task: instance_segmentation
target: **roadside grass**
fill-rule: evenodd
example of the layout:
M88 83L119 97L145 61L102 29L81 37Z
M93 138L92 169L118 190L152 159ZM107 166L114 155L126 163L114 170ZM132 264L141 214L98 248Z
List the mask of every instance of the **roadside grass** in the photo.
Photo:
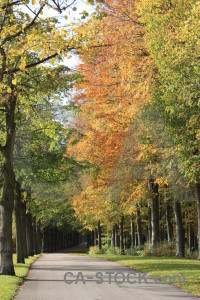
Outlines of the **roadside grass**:
M13 299L14 295L15 295L18 288L23 282L28 272L31 265L39 256L40 255L36 255L25 260L25 264L17 264L16 261L16 256L14 253L13 257L16 276L12 276L0 275L0 299L3 300L9 300Z
M133 256L123 255L125 256L106 254L78 254L86 256L85 255L97 258L101 258L117 262L138 271L147 272L149 276L154 277L157 275L160 275L162 279L166 275L172 276L183 275L185 276L185 285L181 279L181 284L179 284L177 279L175 285L188 292L196 296L200 296L200 260L195 260L182 258L170 257L151 257Z

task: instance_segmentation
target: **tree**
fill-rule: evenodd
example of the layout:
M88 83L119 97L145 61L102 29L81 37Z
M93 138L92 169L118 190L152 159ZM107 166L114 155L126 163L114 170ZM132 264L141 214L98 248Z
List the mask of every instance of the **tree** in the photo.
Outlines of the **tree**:
M29 1L25 3L24 1L8 2L1 1L0 9L2 13L0 19L1 23L0 62L0 81L1 103L1 111L5 116L5 122L6 134L0 149L4 157L3 177L4 181L3 188L3 195L1 203L2 222L1 239L1 273L7 275L14 275L14 270L12 260L12 213L14 202L14 186L13 157L13 152L15 140L16 121L15 118L16 106L19 96L19 89L23 89L25 84L24 79L24 75L30 74L30 70L39 68L43 77L48 76L48 72L44 65L47 62L54 64L56 57L58 60L63 56L67 54L69 50L73 49L75 44L78 40L77 36L73 36L65 29L60 30L57 26L58 22L58 18L49 17L47 12L43 15L44 10L55 10L60 14L67 9L74 5L75 0L68 4L54 1L48 1L40 3L32 2L33 10L29 6ZM28 7L29 13L25 12ZM35 77L36 85L38 80ZM35 12L32 11L36 8Z
M162 120L165 126L165 130L169 133L173 141L175 150L178 158L178 166L180 170L190 182L193 182L196 196L198 211L198 223L200 224L199 198L199 107L198 103L199 95L199 70L200 66L198 57L199 55L199 48L197 44L198 20L200 6L198 0L195 6L193 1L189 1L181 0L175 3L175 1L154 1L142 0L138 7L141 22L145 23L145 29L148 49L154 61L156 71L154 86L154 93L155 105L159 107ZM200 225L199 226L199 242L200 240Z

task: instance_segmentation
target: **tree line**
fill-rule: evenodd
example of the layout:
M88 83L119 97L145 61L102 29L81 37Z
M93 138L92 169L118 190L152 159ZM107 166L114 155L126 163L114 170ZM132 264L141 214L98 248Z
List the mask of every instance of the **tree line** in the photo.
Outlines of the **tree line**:
M199 123L199 18L200 2L183 0L87 1L93 5L92 13L82 12L80 22L69 21L71 13L76 11L76 1L67 2L51 1L9 1L2 0L0 4L0 94L0 161L2 170L0 178L1 192L1 232L0 237L1 275L14 275L13 256L13 211L15 215L18 262L24 262L24 257L42 251L55 251L78 242L77 232L86 229L91 231L94 245L98 235L98 244L101 249L101 233L112 240L112 246L120 246L122 254L127 246L142 248L144 241L155 245L164 240L177 241L177 256L184 256L186 240L190 249L200 249L200 212L199 145L200 132ZM72 50L81 58L77 71L70 70L62 60L70 57Z
M83 30L87 30L88 25L91 29L91 38L87 40L84 52L79 52L81 60L79 71L83 80L75 85L76 93L74 100L79 110L74 127L83 134L83 138L69 149L73 159L86 159L90 162L99 166L98 174L82 174L82 191L72 198L72 204L78 218L87 229L94 231L101 225L105 235L112 236L112 245L120 245L122 254L124 247L124 225L128 228L129 246L136 244L134 236L136 233L136 243L140 249L145 241L154 246L160 242L176 240L177 248L176 255L181 257L185 255L186 241L191 250L200 249L200 163L199 148L200 144L199 99L199 21L200 1L164 1L159 0L115 1L108 0L97 6L103 17L99 20L85 22ZM102 42L102 47L91 49L89 45ZM114 243L116 232L121 242Z
M15 233L13 223L13 214L15 215L16 231L16 242L17 262L24 263L24 258L35 253L40 253L42 249L48 250L52 248L49 241L49 236L52 229L57 251L66 245L70 246L77 243L76 223L73 214L73 209L69 207L67 191L72 191L73 183L80 171L89 167L86 162L80 163L65 155L67 143L74 130L66 127L70 110L73 116L73 105L66 101L73 84L80 79L79 74L69 69L63 61L70 56L70 51L83 47L82 42L76 31L76 23L69 21L68 17L75 9L76 1L67 1L63 2L57 1L14 1L0 0L0 91L1 95L0 106L0 162L2 171L0 175L1 206L1 230L0 237L1 275L14 275L13 256L14 247L13 240ZM82 17L86 17L83 12Z

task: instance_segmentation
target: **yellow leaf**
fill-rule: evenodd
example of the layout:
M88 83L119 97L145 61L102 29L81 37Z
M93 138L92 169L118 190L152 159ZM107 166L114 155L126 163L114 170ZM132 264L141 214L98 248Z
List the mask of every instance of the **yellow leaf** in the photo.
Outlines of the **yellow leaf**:
M36 4L36 0L32 0L32 5L35 5Z
M7 88L7 93L11 93L12 91L10 87Z
M25 71L26 63L25 61L24 61L22 61L19 67L19 69L23 71L24 69Z
M12 84L15 85L16 85L17 82L16 78L12 80Z

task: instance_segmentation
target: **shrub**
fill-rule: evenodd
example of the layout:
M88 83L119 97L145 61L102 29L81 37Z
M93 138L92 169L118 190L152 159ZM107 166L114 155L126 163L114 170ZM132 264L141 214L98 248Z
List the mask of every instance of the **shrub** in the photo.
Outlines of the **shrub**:
M176 244L174 242L170 242L164 241L166 242L159 243L154 246L153 246L150 244L149 243L145 244L144 249L141 254L143 255L141 256L175 256L176 254Z
M89 249L89 254L98 254L99 253L98 246L91 246Z
M109 248L107 244L103 245L102 244L102 248L99 252L98 246L93 246L89 248L89 254L103 254L107 253L107 251Z
M192 259L198 259L198 251L196 250L197 251L192 251L188 248L186 248L185 255L187 258Z
M139 250L139 248L137 247L130 249L125 250L125 255L134 256L168 256L166 257L175 256L176 254L176 246L175 242L170 242L164 241L166 242L159 243L154 246L148 243L145 244L143 250ZM108 244L104 244L106 245L103 245L101 250L99 251L97 246L90 247L89 254L101 254L116 255L120 255L120 248L118 247L112 248L111 246L110 248ZM190 258L195 258L198 256L197 253L187 251L187 255L186 256Z
M120 248L118 247L114 247L116 248L109 247L106 252L106 254L111 255L120 255Z
M140 251L138 247L133 247L135 248L125 250L125 255L134 256L140 256L142 253L141 249Z

